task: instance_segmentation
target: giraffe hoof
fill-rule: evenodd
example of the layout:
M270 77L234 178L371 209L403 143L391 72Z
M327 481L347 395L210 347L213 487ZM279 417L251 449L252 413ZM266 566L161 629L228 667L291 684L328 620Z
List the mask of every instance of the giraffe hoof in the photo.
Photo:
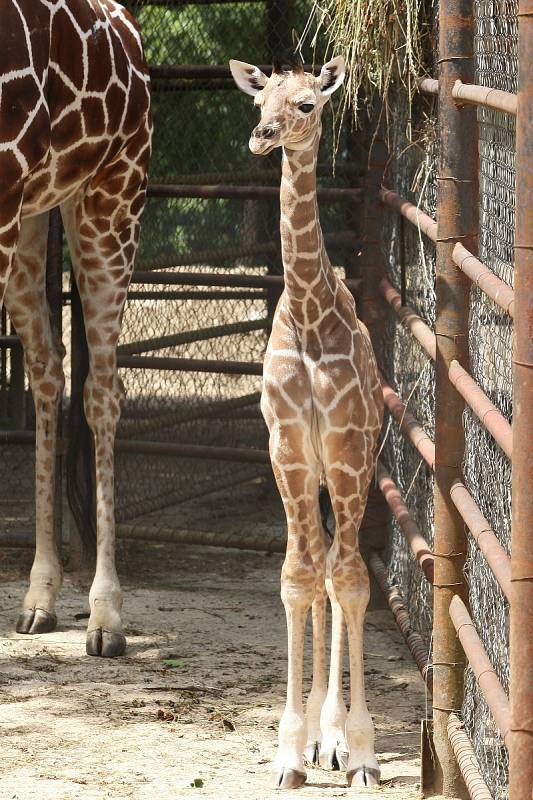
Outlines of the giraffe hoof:
M309 742L304 749L304 758L307 763L311 765L319 765L319 760L320 744L317 740L313 742Z
M294 789L298 788L304 784L306 780L306 774L292 769L280 768L274 772L273 778L273 787L276 789Z
M368 787L379 786L380 782L380 770L370 767L362 766L356 769L353 769L347 772L346 777L348 786L364 786Z
M332 771L347 770L349 754L348 752L337 747L333 747L332 749L326 750L321 750L319 760L320 766L324 769Z
M16 633L29 634L48 633L54 630L57 624L57 619L56 615L40 608L26 609L22 611L18 618L16 625Z
M86 651L88 655L110 658L123 655L126 648L126 639L122 633L113 632L102 628L97 628L87 632L86 647Z

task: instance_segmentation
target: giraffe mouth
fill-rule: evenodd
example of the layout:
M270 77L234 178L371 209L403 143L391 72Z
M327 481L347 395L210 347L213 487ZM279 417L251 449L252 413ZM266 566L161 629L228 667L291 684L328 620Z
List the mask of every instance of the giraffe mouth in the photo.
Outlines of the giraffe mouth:
M279 141L272 142L271 140L260 139L252 136L249 141L249 147L251 152L255 155L267 155L275 149L279 145Z

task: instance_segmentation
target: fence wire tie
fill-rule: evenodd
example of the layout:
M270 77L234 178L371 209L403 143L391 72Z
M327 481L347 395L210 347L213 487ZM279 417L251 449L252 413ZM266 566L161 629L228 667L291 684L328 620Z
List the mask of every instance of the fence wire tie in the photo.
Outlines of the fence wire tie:
M457 582L455 583L447 583L441 584L437 583L433 583L433 588L441 589L447 589L460 586L464 586L462 582Z
M465 551L451 551L448 553L441 553L433 552L434 557L448 558L452 558L462 556L467 556L468 552L467 550Z

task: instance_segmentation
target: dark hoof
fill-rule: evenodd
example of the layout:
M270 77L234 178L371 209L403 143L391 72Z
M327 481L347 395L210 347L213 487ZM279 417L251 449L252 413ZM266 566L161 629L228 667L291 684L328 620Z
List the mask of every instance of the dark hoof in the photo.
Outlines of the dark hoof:
M380 770L378 769L363 766L347 772L346 777L348 786L367 786L365 787L379 786L380 782Z
M86 651L88 655L110 658L123 655L126 648L126 640L123 634L112 632L101 628L97 628L88 632L86 642Z
M57 619L56 615L39 608L33 609L25 609L19 616L16 625L16 629L17 633L28 634L32 634L47 633L53 631L56 627L57 623Z
M298 788L304 784L306 780L306 774L295 770L282 768L274 773L273 787L277 789L294 789Z
M333 771L346 770L348 763L349 752L337 748L332 749L327 751L323 750L320 753L319 763L322 768Z
M311 765L319 765L319 756L320 746L319 742L309 742L306 746L304 750L304 758L307 763Z

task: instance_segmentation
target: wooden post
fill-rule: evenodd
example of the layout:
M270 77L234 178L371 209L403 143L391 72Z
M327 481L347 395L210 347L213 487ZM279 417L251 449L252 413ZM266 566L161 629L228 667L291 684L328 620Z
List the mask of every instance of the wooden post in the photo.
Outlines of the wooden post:
M468 310L469 288L468 279L453 263L452 252L455 242L460 241L472 252L476 252L478 227L477 128L475 107L457 107L452 97L452 89L456 79L472 84L474 77L473 37L473 8L470 0L442 0L439 9L439 117L440 159L438 175L436 266L437 315L436 320L437 355L436 363L435 553L433 644L434 693L433 698L433 732L435 757L434 792L449 797L467 798L468 794L447 733L449 714L462 712L465 657L449 614L450 601L456 593L467 603L467 588L464 581L463 571L467 550L467 541L462 520L450 497L451 484L461 473L464 448L463 400L448 380L449 364L455 359L468 368Z

